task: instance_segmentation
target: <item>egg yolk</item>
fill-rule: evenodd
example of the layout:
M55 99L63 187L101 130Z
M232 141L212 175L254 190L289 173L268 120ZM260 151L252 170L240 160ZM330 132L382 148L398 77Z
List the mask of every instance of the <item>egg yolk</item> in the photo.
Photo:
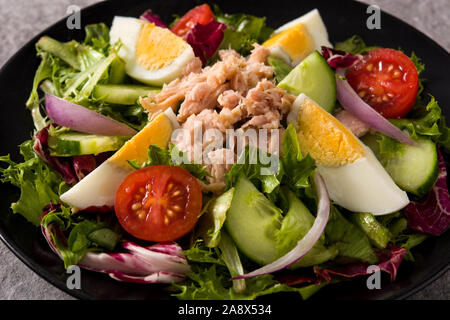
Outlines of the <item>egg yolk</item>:
M145 23L141 28L136 46L136 55L138 64L147 69L148 70L158 70L170 64L175 59L182 54L182 53L186 48L188 44L183 40L168 29L158 27L151 23Z
M280 32L282 33L277 34L262 44L266 47L270 47L277 46L281 47L284 52L294 61L300 61L313 51L314 47L314 41L307 29L304 25L299 24Z
M297 122L297 132L300 146L303 153L308 153L321 165L336 167L351 163L364 156L365 149L361 142L343 125L334 117L319 106L309 99L305 99L300 107Z
M168 117L162 113L153 120L145 127L123 145L108 161L115 163L115 164L129 169L130 167L128 160L136 161L140 164L144 163L148 158L148 149L149 145L156 145L162 148L166 148L172 133L172 125Z

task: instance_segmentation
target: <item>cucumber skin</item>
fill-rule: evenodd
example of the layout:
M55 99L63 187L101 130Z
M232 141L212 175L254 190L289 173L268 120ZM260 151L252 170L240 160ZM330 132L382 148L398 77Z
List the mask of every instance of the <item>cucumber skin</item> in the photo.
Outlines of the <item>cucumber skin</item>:
M127 138L125 137L104 136L86 135L79 133L65 133L58 136L49 136L48 143L51 156L69 157L70 156L91 154L95 155L104 152L117 150L126 142ZM83 146L83 140L88 142L87 146ZM98 140L102 139L101 144L97 143L96 139ZM75 137L80 139L72 139Z
M277 256L276 244L274 240L274 234L280 227L281 212L261 193L255 187L246 177L240 176L235 187L235 191L231 206L227 213L225 224L226 229L240 251L251 260L261 265L263 265L275 260ZM261 201L266 210L255 210L258 201ZM253 213L253 220L249 215ZM263 233L264 237L258 237ZM256 232L251 231L256 230Z
M269 264L288 252L285 245L280 248L280 244L277 240L278 234L283 227L291 227L285 224L292 224L293 227L289 233L283 233L284 236L288 236L291 240L297 240L292 245L294 248L299 238L306 234L314 222L314 217L299 199L298 200L294 194L290 193L290 197L294 197L296 201L290 201L290 206L287 214L283 217L280 210L261 193L256 188L246 177L240 176L236 184L234 195L231 206L227 212L227 216L224 224L226 229L240 251L251 260L261 265ZM318 244L299 261L289 267L292 269L303 267L307 267L327 261L334 258L338 253L337 248L333 247L324 248L323 240L320 240ZM255 203L255 199L262 202ZM262 206L256 206L262 203Z
M406 163L405 154L417 147L402 144L402 154L394 157L380 154L376 135L367 135L361 139L374 153L385 169L400 188L412 194L422 197L428 193L436 181L438 176L438 161L436 145L432 141L431 139L424 138L420 138L415 141L420 145L421 149L425 143L433 146L432 157L433 162L431 165L431 169L427 176L427 178L423 181L414 185L405 182L406 179L398 174L396 168L399 166L397 162L402 161ZM407 165L404 163L399 165L402 166ZM429 164L425 169L430 168ZM417 170L415 167L413 170ZM419 168L419 170L423 168Z
M309 55L298 65L280 82L278 86L290 93L296 95L303 93L313 100L329 113L333 113L337 98L337 92L335 75L333 71L321 54L317 51L315 51ZM292 83L297 81L307 88L299 88L293 85ZM322 89L327 81L329 88L326 90ZM311 80L317 81L312 87ZM295 80L293 79L303 78L303 80ZM305 82L304 78L310 82L310 83ZM315 76L320 73L320 77Z
M93 91L93 96L96 98L104 98L105 102L113 104L126 105L134 105L139 97L148 95L148 93L153 92L158 92L162 89L154 87L140 85L116 84L100 84L96 85Z

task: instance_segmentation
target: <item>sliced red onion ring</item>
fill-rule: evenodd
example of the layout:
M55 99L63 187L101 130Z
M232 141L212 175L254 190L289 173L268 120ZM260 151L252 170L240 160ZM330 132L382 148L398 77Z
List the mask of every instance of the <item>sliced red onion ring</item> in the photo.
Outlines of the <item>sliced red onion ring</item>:
M231 278L231 280L244 279L262 275L279 271L286 268L300 260L304 256L312 249L321 236L328 222L330 211L330 204L328 192L322 177L317 172L314 177L314 178L318 199L318 204L317 215L312 227L302 239L298 241L296 247L282 257L271 263L249 273Z
M46 94L45 99L47 115L57 124L71 129L76 131L93 134L116 136L131 136L136 135L137 131L122 123L95 112L84 107L50 94Z
M373 129L390 137L403 143L415 146L417 145L409 136L409 135L395 126L374 109L362 100L346 80L337 78L336 80L337 86L337 97L343 108L350 112L356 117L367 124ZM338 68L335 73L340 76L345 77L345 69Z

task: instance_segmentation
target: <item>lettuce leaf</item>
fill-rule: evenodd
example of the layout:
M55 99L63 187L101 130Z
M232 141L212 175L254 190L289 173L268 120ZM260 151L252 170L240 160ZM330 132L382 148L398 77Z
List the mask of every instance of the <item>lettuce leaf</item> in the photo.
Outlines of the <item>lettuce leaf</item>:
M73 215L70 207L65 206L60 203L55 206L52 202L44 211L41 223L43 227L50 231L52 239L58 251L61 255L64 261L65 268L77 264L84 257L87 252L101 252L107 250L113 250L117 244L120 238L120 234L113 230L114 226L117 231L117 224L111 223L109 216L102 214L96 216L89 213L89 217L81 215ZM69 236L61 237L62 234Z
M20 152L24 160L22 163L17 163L11 160L9 155L0 157L0 161L9 165L5 168L0 168L1 182L3 183L8 182L20 189L20 196L19 200L11 205L13 212L20 214L30 222L37 226L40 224L40 218L44 208L51 202L56 203L60 201L59 196L65 187L64 183L60 176L46 165L33 151L33 140L28 140L20 145Z
M214 8L215 16L217 21L228 26L225 30L223 30L224 37L218 49L228 49L230 48L235 50L242 55L247 56L253 48L253 43L261 43L270 37L273 31L273 29L267 26L265 17L258 17L251 15L241 13L233 14L224 14L217 5ZM216 57L216 54L213 59Z
M341 42L336 43L335 47L334 49L347 52L355 55L358 54L363 54L369 51L380 47L376 46L367 46L361 37L357 35L353 35L353 36Z
M282 162L284 171L288 173L283 176L283 181L293 190L310 187L310 183L309 178L316 168L314 159L308 154L304 157L303 157L301 152L295 127L291 122L285 132L282 141L282 149L281 162Z
M174 284L174 287L181 292L172 295L181 300L253 300L261 296L283 292L296 292L306 299L312 294L322 287L323 285L318 286L314 285L302 288L298 288L279 283L272 275L268 274L248 279L246 279L246 287L244 291L240 292L236 292L231 285L230 276L225 268L218 268L216 264L202 269L196 270L192 273L188 274L190 281L180 284Z
M338 256L342 260L346 262L354 260L358 260L372 264L377 262L378 260L367 236L356 226L347 220L333 204L330 210L330 217L325 230L326 239L329 244L334 244L339 250Z
M266 164L261 163L261 156L263 151L252 146L247 145L242 152L237 162L232 166L230 170L225 176L227 184L226 189L232 188L241 174L245 175L250 180L255 184L261 187L262 192L270 194L280 185L282 173L284 172L280 169L280 162L278 161L278 172L272 171L270 162ZM265 153L266 156L271 157L271 155ZM272 159L279 160L277 157Z
M88 46L91 46L92 48L101 52L105 55L108 53L110 44L109 28L103 23L94 24L86 25L85 30L85 38L83 43Z
M138 169L149 166L156 165L164 165L179 166L183 168L189 172L195 177L200 180L205 180L205 178L211 176L207 170L206 166L190 162L184 153L178 149L172 142L169 146L169 149L163 149L156 145L150 145L148 152L148 160L141 165L133 160L129 160L128 162L133 168Z

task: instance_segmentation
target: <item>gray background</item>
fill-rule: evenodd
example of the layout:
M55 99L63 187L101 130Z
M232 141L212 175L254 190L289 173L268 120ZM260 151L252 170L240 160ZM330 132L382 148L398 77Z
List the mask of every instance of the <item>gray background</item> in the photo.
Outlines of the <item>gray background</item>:
M99 1L97 0L0 0L0 66L4 64L8 59L30 39L47 27L64 17L68 6L73 4L84 7ZM450 52L450 0L444 0L365 0L361 2L379 5L384 10L407 22L426 34ZM0 242L0 299L73 299L72 297L54 287L41 278L27 267L10 252L2 242ZM450 272L448 272L433 283L414 295L409 299L443 299L450 300Z

